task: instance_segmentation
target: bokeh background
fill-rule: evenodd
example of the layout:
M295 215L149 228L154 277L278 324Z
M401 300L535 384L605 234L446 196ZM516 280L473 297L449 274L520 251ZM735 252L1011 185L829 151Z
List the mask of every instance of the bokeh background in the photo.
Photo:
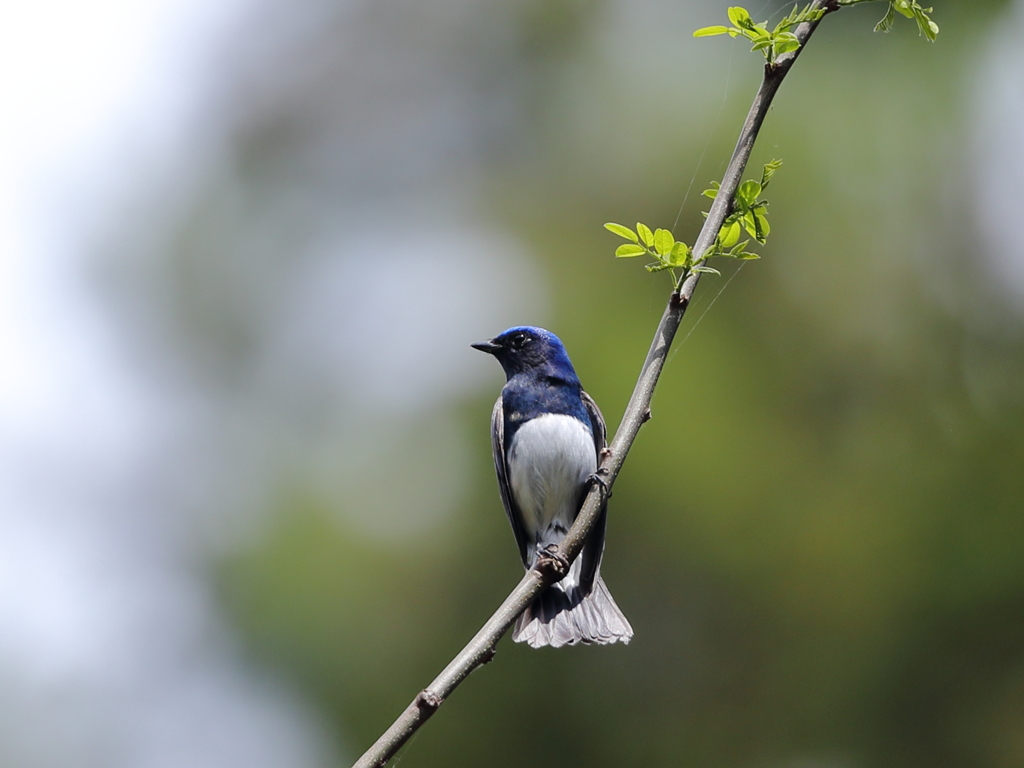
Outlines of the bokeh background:
M353 761L463 645L522 573L492 475L487 419L502 378L497 364L467 346L517 323L541 324L559 333L612 428L618 421L668 294L667 279L615 258L605 220L668 226L692 243L709 181L720 176L760 73L742 41L691 39L692 29L724 21L720 0L293 0L101 0L91 3L4 3L0 50L0 672L0 765L11 768L328 768ZM830 16L781 90L753 159L786 161L770 190L773 233L763 259L703 281L612 501L604 576L637 632L630 646L534 651L503 640L495 661L474 674L400 755L401 766L951 767L1024 765L1024 249L1019 232L1024 172L1024 1L935 2L940 41L928 45L903 18L891 35L872 34L881 3ZM782 5L754 0L754 17L779 19Z

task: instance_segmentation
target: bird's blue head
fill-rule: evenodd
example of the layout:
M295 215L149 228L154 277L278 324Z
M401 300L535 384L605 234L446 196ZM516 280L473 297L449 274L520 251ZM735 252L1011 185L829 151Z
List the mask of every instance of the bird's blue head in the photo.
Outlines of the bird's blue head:
M560 379L572 384L579 384L578 378L562 342L552 333L542 328L527 326L517 326L509 329L488 341L471 344L474 348L492 355L498 360L509 379L518 374L528 373Z

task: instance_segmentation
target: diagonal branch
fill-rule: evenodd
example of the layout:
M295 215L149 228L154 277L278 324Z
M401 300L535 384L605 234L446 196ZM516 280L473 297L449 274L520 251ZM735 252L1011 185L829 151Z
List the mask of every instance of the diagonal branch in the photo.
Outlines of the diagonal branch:
M353 768L383 768L398 750L439 707L462 681L477 667L491 660L501 637L544 588L564 576L546 559L530 570L474 637L426 689L422 691L378 740L355 764ZM611 443L602 457L599 471L609 489L615 481L640 428L650 417L650 403L670 347L700 278L700 273L691 273L670 297L622 420ZM797 50L780 56L775 63L766 65L762 82L755 96L717 195L693 249L696 255L703 255L715 241L735 196L756 138L776 92L820 21L800 24L794 31L801 45ZM570 563L577 557L599 514L604 489L594 483L570 531L558 547L558 552ZM836 0L816 0L815 6L830 12L839 9Z

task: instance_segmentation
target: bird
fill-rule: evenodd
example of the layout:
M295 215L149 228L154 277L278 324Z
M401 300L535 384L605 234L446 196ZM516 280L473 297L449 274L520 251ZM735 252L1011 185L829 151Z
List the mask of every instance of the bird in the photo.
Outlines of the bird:
M559 544L573 523L592 482L602 482L596 474L606 439L606 425L597 404L584 390L562 342L552 332L533 326L516 326L472 347L496 357L508 378L492 410L491 430L493 458L501 497L525 568L529 571L543 554ZM519 617L513 631L513 640L535 647L630 642L633 630L613 599L600 574L606 528L607 498L605 494L600 515L582 550L563 579L548 586Z

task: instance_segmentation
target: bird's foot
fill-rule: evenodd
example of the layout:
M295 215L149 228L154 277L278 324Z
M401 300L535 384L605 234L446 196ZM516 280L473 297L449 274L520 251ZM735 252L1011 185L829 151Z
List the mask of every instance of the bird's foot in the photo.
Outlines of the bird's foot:
M608 469L601 467L595 472L589 475L587 479L588 483L592 485L598 485L602 489L602 493L606 501L612 497L612 491L605 477L608 473Z
M554 581L559 581L568 573L570 566L568 559L558 551L558 546L554 544L550 544L538 552L536 566L542 573L555 575Z

